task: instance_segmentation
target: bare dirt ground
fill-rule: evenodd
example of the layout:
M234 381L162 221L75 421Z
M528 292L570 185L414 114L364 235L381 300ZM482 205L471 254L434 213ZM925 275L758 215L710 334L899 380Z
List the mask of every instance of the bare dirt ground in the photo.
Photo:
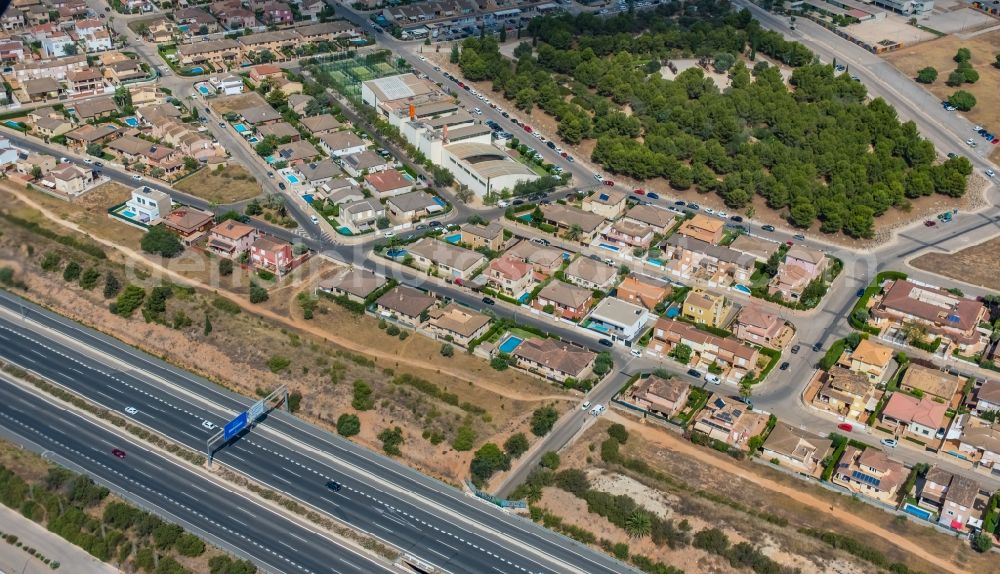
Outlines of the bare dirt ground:
M157 266L162 262L125 247L109 251L113 259L133 265L131 272L116 264L95 262L84 256L13 226L0 237L0 264L13 264L29 287L28 297L80 321L204 375L249 397L283 383L302 393L302 415L331 429L340 413L356 413L362 420L362 433L355 439L373 449L382 448L376 435L385 428L399 425L405 432L404 461L454 484L466 476L471 452L454 452L449 445L459 427L468 426L477 432L476 444L490 440L502 443L508 434L525 427L532 411L543 401L559 400L569 395L526 375L495 372L478 359L458 353L451 360L439 356L440 345L414 335L402 341L378 331L376 320L350 317L331 303L319 303L315 320L304 321L294 296L332 269L319 266L308 270L310 274L272 286L267 304L255 306L223 284L213 284L213 291L179 292L168 302L167 319L181 311L192 319L192 325L178 329L155 323L143 323L138 311L131 320L109 314L100 286L89 292L63 282L59 271L47 275L37 266L43 252L59 251L64 259L113 270L123 280L150 287L166 280L179 284L197 284L186 273ZM457 396L459 404L468 403L485 409L480 415L392 381L404 372L424 379ZM376 403L372 410L357 412L352 406L353 382L361 379L371 386ZM4 204L62 233L67 232L27 207L7 196ZM269 371L268 360L276 356L288 358L291 365L276 373ZM226 313L214 305L215 293L236 306L237 314ZM207 335L202 332L206 315L211 319L212 331ZM205 256L188 249L185 255L193 260ZM432 433L444 442L432 444ZM180 266L195 267L189 260Z
M1000 267L1000 235L978 244L952 253L930 252L913 259L909 263L917 268L961 281L992 289L998 287L997 272Z
M211 100L210 106L221 115L223 115L229 112L234 112L251 107L267 104L264 98L255 92L251 92L242 94L222 97Z
M222 205L246 200L261 195L261 186L249 172L241 166L232 164L214 169L204 168L175 184L177 189L217 204Z
M618 494L628 494L655 512L663 512L676 523L685 518L698 530L700 524L734 530L740 536L766 547L773 546L776 552L810 561L811 565L795 564L805 572L823 571L834 563L839 564L830 571L873 571L871 566L797 532L802 527L830 530L845 534L881 551L893 561L900 561L922 572L948 572L989 570L992 557L975 554L964 542L906 520L895 519L889 514L856 500L814 486L763 465L736 461L726 456L693 444L674 434L611 411L605 420L589 430L562 458L562 467L587 469L595 488ZM788 519L788 526L784 527L746 516L740 511L676 487L676 483L663 483L621 470L636 480L604 475L599 450L609 422L621 422L630 431L630 438L621 451L623 455L645 461L657 470L695 489L727 497L749 508L770 513ZM579 524L589 529L603 519L586 513L584 505ZM553 510L565 518L564 505ZM661 549L659 558L674 560ZM778 555L768 553L776 561Z
M983 205L983 192L988 182L978 173L969 178L969 190L960 200L938 195L913 199L907 209L891 209L875 221L875 236L869 240L854 239L840 233L823 235L819 230L820 221L802 232L827 242L855 249L877 246L890 240L895 230L917 221L928 219L945 210L956 208L963 210L976 209ZM658 193L662 197L674 197L706 207L733 213L717 194L692 189L681 191L672 188L667 180L660 178L640 182L616 175L613 181L627 188L640 188ZM557 137L557 120L535 107L529 115L515 109L511 102L506 102L501 93L492 92L492 82L468 82L482 93L486 94L506 110L548 137ZM763 197L755 196L752 201L754 222L761 225L768 224L788 228L788 210L775 211L768 207ZM564 149L574 156L577 163L596 173L603 171L589 161L597 140L587 139L576 145L563 144ZM449 61L450 48L444 46L440 52L425 52L425 56L443 69L458 77L462 76L460 68ZM523 132L515 132L514 137L530 145L538 142ZM792 71L780 65L785 80L790 77ZM592 180L573 182L580 187L592 185ZM664 68L660 71L669 74L669 70ZM980 59L989 54L984 51ZM773 66L777 63L768 60ZM954 49L948 58L954 55ZM1000 70L993 71L1000 75ZM943 84L943 76L939 83Z
M944 100L958 89L966 90L976 96L977 104L971 111L961 113L971 121L995 131L1000 130L1000 69L993 67L996 53L1000 53L1000 29L965 39L951 35L886 54L885 59L910 76L916 78L917 71L927 66L934 67L938 72L937 82L923 86L940 99ZM974 84L965 84L960 88L952 88L945 84L947 77L957 67L953 58L960 47L967 47L972 53L971 63L981 78ZM992 160L1000 159L1000 145L996 145L991 153ZM980 146L987 145L982 138L970 133L978 142ZM963 143L955 142L956 147L964 147Z

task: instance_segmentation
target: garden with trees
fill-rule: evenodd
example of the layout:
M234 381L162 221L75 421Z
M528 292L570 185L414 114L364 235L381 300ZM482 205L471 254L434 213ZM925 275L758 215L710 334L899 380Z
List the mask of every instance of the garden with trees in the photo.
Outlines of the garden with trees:
M702 1L660 6L639 16L625 13L606 19L587 13L536 18L527 27L531 39L516 47L513 62L500 54L495 38L466 38L457 60L465 77L469 81L492 81L493 87L523 112L538 108L558 121L558 134L569 145L595 139L591 159L609 172L642 181L663 178L675 189L718 194L731 210L745 209L757 195L797 227L806 228L818 221L822 232L872 238L876 219L892 209L907 209L912 199L937 193L956 198L963 195L973 166L961 156L938 164L934 146L920 135L914 122L901 122L895 110L882 99L869 100L864 85L818 61L809 49L761 27L746 10L734 13L727 4ZM671 58L699 58L728 73L731 85L723 91L698 67L684 70L672 81L661 77L660 67ZM788 85L777 67L758 59L760 54L793 69Z

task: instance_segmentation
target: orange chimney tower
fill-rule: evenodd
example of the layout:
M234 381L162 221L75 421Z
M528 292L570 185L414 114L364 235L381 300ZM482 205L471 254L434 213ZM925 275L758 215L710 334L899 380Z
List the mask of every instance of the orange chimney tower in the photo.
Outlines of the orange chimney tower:
M447 124L443 126L443 134L442 132L443 138L443 143L446 144L448 143L448 128Z
M415 121L415 105L411 103L410 105L409 103L409 117L411 121Z

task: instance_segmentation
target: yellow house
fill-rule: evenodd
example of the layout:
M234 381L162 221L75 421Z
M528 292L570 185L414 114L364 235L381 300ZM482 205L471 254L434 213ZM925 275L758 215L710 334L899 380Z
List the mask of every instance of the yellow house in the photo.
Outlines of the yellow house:
M892 349L888 347L863 339L849 357L851 371L866 375L870 382L879 383L883 378L892 358Z
M714 327L719 327L725 319L729 308L725 296L704 291L696 288L686 296L683 306L682 314L685 318Z

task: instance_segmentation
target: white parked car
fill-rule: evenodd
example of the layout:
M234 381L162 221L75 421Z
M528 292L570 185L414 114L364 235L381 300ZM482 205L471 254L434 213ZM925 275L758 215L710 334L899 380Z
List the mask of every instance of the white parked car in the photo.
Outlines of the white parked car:
M705 380L710 383L718 385L721 384L721 380L719 376L712 374L708 374L705 376Z
M596 404L590 411L591 415L595 416L600 416L606 409L605 405L600 404Z
M985 170L985 174L989 177L992 178L996 175L995 174L994 170L990 169L986 169L988 170Z
M311 222L315 225L318 225L319 221L318 217L315 215L311 215L310 218L311 218Z
M581 406L581 410L586 411L590 406L590 401L584 401Z
M124 409L126 413L131 414L129 415L134 415L138 413L138 409L134 408L136 407L129 406Z
M972 131L977 132L978 132L984 128L980 127L982 126L976 125L972 128Z
M497 206L503 208L505 208L509 206L509 202L505 200L501 200L497 202Z
M383 237L388 238L394 237L395 233L391 230L387 230L383 232Z
M640 349L636 348L632 348L630 351L631 356L638 358L642 356L642 352Z

